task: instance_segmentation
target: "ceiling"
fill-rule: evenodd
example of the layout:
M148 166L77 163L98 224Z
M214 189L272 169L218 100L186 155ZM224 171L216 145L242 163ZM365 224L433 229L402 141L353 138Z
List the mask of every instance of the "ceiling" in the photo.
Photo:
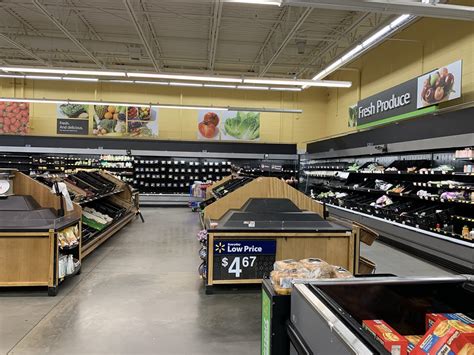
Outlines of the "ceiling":
M169 0L0 0L0 64L16 66L39 66L118 69L129 71L149 71L203 73L251 76L309 78L325 65L352 46L359 40L394 18L394 15L386 14L301 7L259 5L199 0L191 1Z

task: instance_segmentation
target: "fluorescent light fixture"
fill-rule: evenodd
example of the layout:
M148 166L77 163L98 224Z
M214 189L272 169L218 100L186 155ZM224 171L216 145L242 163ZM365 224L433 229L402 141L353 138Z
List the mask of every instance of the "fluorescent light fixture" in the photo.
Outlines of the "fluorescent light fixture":
M271 89L267 86L250 86L241 85L237 86L238 89L251 90L267 90Z
M393 29L394 29L402 24L407 21L410 16L409 14L405 14L400 16L390 23L390 28Z
M243 81L239 78L224 77L214 76L201 76L193 75L171 74L149 73L140 73L128 72L127 75L128 77L149 78L167 79L176 80L204 81L213 82L223 82L236 83L240 83Z
M136 83L132 80L122 80L119 79L115 80L108 80L105 82L121 83L131 84Z
M172 86L189 87L203 87L203 84L193 83L175 82L170 82L169 85Z
M0 70L7 72L19 72L32 73L55 74L62 74L66 75L70 74L75 75L88 75L109 76L123 76L121 77L127 76L125 72L112 71L92 70L68 69L58 69L40 68L18 67L0 67Z
M31 99L11 98L0 98L0 102L19 102L38 103L48 103L63 104L67 104L68 102L69 101L61 100L57 100L51 99L53 100L47 99Z
M378 40L386 34L391 31L390 25L387 25L375 33L364 41L362 43L363 48L368 48L370 45Z
M156 105L152 105L152 107L166 108L171 109L177 109L198 110L205 110L224 111L228 111L228 108L224 107L203 106L195 106L189 105L191 106L185 105L173 105L160 104Z
M353 48L348 52L325 68L313 77L313 80L318 80L323 78L337 69L348 62L356 58L358 54L362 53L362 51L370 47L379 41L385 38L395 30L412 18L411 14L405 14L398 17L389 24L390 25L385 26L376 32L366 39L360 44ZM306 84L303 88L309 87Z
M358 45L351 50L345 54L341 57L341 61L344 62L352 57L363 49L363 47L362 45Z
M96 105L117 106L127 106L144 107L148 107L152 105L150 104L139 104L135 103L119 102L112 102L92 101L71 100L70 101L68 100L69 105L70 104L87 105Z
M27 79L44 80L59 80L63 79L61 77L53 76L34 76L26 75L25 78Z
M217 84L204 84L204 87L211 88L222 88L231 89L235 89L236 87L235 85L231 85Z
M26 77L23 75L7 74L0 74L0 78L19 78L23 79Z
M225 0L225 2L232 3L242 3L249 4L262 5L266 5L281 6L282 2L281 0L280 1L274 0Z
M38 98L40 99L30 98L14 98L0 97L0 102L17 102L40 103L70 104L91 105L103 105L124 106L147 107L153 107L175 109L205 110L222 111L234 110L237 111L263 112L282 113L302 113L303 111L299 109L262 108L232 107L193 105L164 104L142 103L114 102L95 101L75 100L64 99L66 100Z
M326 81L304 80L291 80L269 79L244 79L244 83L260 84L279 85L299 85L308 87L312 86L323 87L350 87L352 82L342 81Z
M273 91L286 91L299 92L303 90L302 88L288 87L271 87L270 90Z
M134 83L139 84L149 84L158 85L169 86L170 84L169 82L165 82L149 81L134 81Z
M61 79L68 81L76 81L93 82L97 82L100 80L97 78L90 78L72 77L64 77Z

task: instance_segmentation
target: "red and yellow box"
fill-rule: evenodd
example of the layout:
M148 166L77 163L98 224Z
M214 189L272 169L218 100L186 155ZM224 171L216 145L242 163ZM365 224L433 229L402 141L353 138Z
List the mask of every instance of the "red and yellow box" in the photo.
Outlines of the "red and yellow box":
M411 351L410 355L423 355L427 354L432 355L456 355L469 355L474 354L474 326L466 324L457 320L438 320L429 330L419 342L415 348Z
M474 325L474 320L462 313L427 313L425 319L426 324L426 328L427 332L438 320L457 320L469 325Z
M407 350L408 342L406 338L402 336L398 333L383 320L363 320L362 326L374 336L376 340L380 342L391 354L396 355L403 355L407 354Z
M405 337L408 342L407 347L407 353L410 354L419 342L422 339L423 335L407 335Z

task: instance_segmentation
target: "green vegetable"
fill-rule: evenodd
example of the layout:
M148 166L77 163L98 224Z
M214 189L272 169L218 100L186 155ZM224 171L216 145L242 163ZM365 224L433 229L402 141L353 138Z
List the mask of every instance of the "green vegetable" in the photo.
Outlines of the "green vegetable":
M72 118L76 118L82 113L87 113L87 106L83 105L75 104L62 104L61 106L60 104L60 109L67 117Z
M236 117L227 119L225 123L225 130L227 134L238 139L247 140L254 140L259 138L260 122L260 114L253 112L238 112Z
M117 121L116 120L108 119L103 119L99 122L98 126L102 129L104 129L109 133L114 132L115 127L117 123Z
M107 111L108 106L104 105L96 105L95 104L94 109L98 118L101 119L102 119Z

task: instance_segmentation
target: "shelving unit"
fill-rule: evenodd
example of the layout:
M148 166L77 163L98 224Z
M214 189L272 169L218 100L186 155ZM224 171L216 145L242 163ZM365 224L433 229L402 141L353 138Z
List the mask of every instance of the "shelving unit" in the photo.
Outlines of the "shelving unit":
M22 148L0 147L0 151L6 151L0 155L0 167L15 167L26 173L33 174L40 174L46 171L53 173L73 173L78 170L97 169L103 170L134 186L141 194L142 205L186 205L190 202L201 200L190 196L190 187L196 181L217 181L230 174L231 166L241 170L245 174L255 176L273 176L286 179L295 179L297 175L297 156L290 154L269 155L265 154L199 152L167 151L161 151L94 149L61 149L65 153L58 154L57 149L47 148Z
M384 240L399 247L438 263L462 272L472 272L474 268L474 239L463 231L467 228L470 232L474 227L474 173L464 171L465 159L455 159L455 147L443 146L427 151L420 151L390 153L391 146L387 145L387 152L374 152L368 155L360 154L361 147L345 151L345 157L338 151L309 154L301 159L300 171L301 175L300 188L326 206L330 215L359 222L378 231ZM409 141L406 147L415 147ZM386 171L391 168L398 171ZM446 143L452 144L450 138ZM359 166L358 171L354 164Z

